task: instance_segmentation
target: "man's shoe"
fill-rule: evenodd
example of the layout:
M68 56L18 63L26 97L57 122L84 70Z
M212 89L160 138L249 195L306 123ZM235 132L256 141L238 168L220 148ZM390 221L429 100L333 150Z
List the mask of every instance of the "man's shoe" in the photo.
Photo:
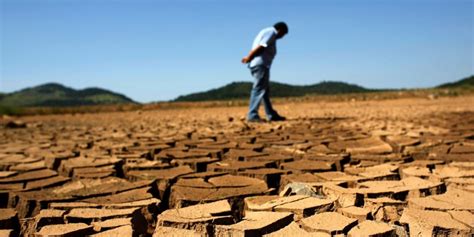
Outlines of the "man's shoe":
M273 116L269 121L284 121L287 119L285 117L278 115L277 116Z
M253 118L251 119L247 119L247 122L254 123L262 123L265 121L260 118Z

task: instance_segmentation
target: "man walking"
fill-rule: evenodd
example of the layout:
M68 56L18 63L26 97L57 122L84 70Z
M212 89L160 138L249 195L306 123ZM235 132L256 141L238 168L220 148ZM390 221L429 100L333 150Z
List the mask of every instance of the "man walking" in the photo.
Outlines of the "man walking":
M260 122L262 121L258 114L258 111L261 101L263 101L265 111L268 121L284 121L286 118L278 114L273 108L270 99L270 90L269 86L270 72L270 68L273 60L276 54L276 40L280 39L288 33L288 28L285 22L278 22L273 27L269 27L261 30L254 40L253 43L252 49L247 56L242 59L242 63L249 63L248 67L250 68L251 73L255 80L251 92L249 110L247 117L247 121L252 122Z

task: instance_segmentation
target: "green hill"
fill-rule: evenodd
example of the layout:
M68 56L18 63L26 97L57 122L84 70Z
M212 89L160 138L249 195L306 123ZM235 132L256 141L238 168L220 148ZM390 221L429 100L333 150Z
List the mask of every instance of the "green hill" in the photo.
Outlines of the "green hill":
M460 80L455 82L442 84L436 87L439 88L446 88L463 87L474 87L474 75L472 75L472 76L464 78Z
M322 82L317 84L302 86L298 86L275 82L270 82L271 93L272 97L289 97L302 96L312 94L331 94L352 93L367 92L371 90L355 85L342 82L331 82ZM198 101L221 100L237 99L248 98L253 84L249 82L234 82L222 87L203 92L195 93L178 97L173 101Z
M47 83L39 86L28 88L18 91L12 93L0 94L0 106L21 107L37 107L44 106L48 107L71 106L94 105L114 104L131 103L137 103L126 96L106 90L98 88L89 88L81 90L77 90L55 83Z

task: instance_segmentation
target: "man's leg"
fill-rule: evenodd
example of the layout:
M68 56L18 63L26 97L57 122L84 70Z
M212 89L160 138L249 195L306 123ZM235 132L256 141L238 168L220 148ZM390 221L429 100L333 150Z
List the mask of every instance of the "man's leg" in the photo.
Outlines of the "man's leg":
M254 77L254 83L251 92L250 96L249 111L247 117L248 121L249 120L259 119L258 111L262 98L263 98L266 91L266 88L268 88L268 77L266 82L265 78L266 70L267 68L264 66L258 66L250 68L252 76Z
M273 109L272 104L270 100L270 69L266 67L265 72L264 79L266 82L265 92L263 94L263 98L262 98L265 110L266 115L268 119L268 120L272 120L273 117L277 117L279 116L275 110Z

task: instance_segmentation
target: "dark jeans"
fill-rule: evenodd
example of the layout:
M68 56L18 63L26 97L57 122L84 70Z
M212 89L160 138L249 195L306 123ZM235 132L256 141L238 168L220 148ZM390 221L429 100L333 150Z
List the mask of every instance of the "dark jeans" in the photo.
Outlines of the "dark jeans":
M257 66L250 68L251 73L254 78L254 83L251 92L250 98L249 111L246 119L259 119L258 111L261 101L263 101L264 106L267 119L271 120L273 116L278 116L277 111L273 110L271 102L269 97L270 95L269 81L270 77L270 70L265 66Z

